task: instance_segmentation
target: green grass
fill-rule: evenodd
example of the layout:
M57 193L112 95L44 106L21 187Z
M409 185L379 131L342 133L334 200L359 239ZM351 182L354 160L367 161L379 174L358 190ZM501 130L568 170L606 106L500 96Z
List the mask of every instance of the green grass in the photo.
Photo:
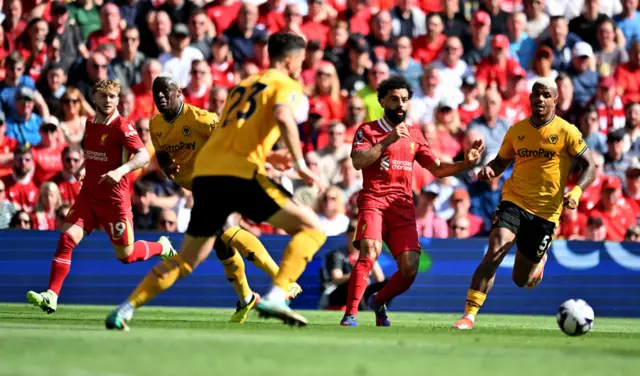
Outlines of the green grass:
M375 328L371 314L362 313L359 328L346 328L337 326L341 313L312 311L304 312L312 325L305 328L288 328L274 321L263 321L254 314L246 325L227 324L231 310L145 307L136 313L130 333L105 331L104 318L112 307L80 306L61 306L58 313L49 316L32 306L0 304L0 375L34 376L57 375L85 376L164 375L180 376L203 375L263 375L286 376L320 375L324 376L417 375L512 376L539 375L638 375L640 364L640 331L639 320L596 318L593 332L578 338L567 337L556 328L555 317L481 315L474 331L456 332L448 328L459 315L391 313L392 328Z

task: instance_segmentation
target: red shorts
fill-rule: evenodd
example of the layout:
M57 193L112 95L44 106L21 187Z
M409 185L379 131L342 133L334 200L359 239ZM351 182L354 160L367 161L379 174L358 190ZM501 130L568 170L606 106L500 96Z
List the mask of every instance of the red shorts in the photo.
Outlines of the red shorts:
M93 201L85 196L79 196L76 201L70 209L65 219L66 222L77 225L83 228L87 234L98 228L102 227L110 237L112 244L122 246L127 246L134 242L132 223L133 216L131 210L123 208L116 204L105 204Z
M371 239L385 243L395 258L402 253L406 251L420 251L420 246L415 219L415 212L412 206L405 209L391 208L385 210L375 209L363 209L359 212L357 228L354 239L354 246L359 249L361 239Z

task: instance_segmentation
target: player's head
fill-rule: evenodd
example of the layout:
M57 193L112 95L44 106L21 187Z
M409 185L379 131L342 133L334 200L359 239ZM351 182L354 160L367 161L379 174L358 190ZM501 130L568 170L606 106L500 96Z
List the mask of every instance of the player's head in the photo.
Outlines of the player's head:
M293 34L284 32L279 32L270 36L268 42L268 52L272 68L275 67L280 66L284 68L289 76L294 79L298 79L302 70L302 66L305 56L305 50L306 44L303 38Z
M152 90L154 101L160 113L164 113L167 111L178 111L182 103L181 96L181 90L177 79L169 73L161 73L153 82Z
M558 102L558 87L555 81L549 78L539 78L534 84L530 96L530 104L532 111L532 113L540 117L546 118L555 112L555 108Z
M101 115L107 117L116 111L119 101L119 97L121 88L119 82L115 80L107 80L99 80L94 86L93 89L92 99L96 107L96 111Z
M395 125L403 122L406 118L409 101L412 97L414 93L411 84L402 76L398 75L394 75L380 83L377 90L378 94L378 99L384 111L385 116Z

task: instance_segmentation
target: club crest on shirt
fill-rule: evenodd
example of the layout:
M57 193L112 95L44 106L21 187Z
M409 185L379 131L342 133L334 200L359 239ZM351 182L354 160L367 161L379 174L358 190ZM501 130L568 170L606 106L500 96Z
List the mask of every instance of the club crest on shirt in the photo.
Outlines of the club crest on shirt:
M191 131L190 127L186 126L183 126L182 131L183 135L185 136L189 136L191 135Z
M363 142L364 135L363 134L363 130L361 129L359 129L356 134L355 140L355 144L358 145L362 144Z
M554 134L549 137L549 142L552 144L556 144L558 140L558 136Z
M100 143L101 146L105 145L106 140L108 136L108 133L105 133L105 134L101 136Z
M416 143L412 142L410 144L410 154L413 155L415 154L415 144Z

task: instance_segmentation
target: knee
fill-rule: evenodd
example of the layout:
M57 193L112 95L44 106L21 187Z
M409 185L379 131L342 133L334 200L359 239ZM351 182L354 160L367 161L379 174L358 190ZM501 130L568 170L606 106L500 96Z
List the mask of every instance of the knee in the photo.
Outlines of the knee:
M404 278L411 280L413 280L416 278L418 271L418 264L416 263L409 263L411 264L402 265L398 268L401 274Z
M360 255L359 253L360 258L368 258L373 260L377 260L378 256L377 248L374 241L366 240L362 240L360 246Z
M230 247L222 240L221 236L217 237L214 244L214 248L217 256L220 261L228 259L234 255L235 251Z

